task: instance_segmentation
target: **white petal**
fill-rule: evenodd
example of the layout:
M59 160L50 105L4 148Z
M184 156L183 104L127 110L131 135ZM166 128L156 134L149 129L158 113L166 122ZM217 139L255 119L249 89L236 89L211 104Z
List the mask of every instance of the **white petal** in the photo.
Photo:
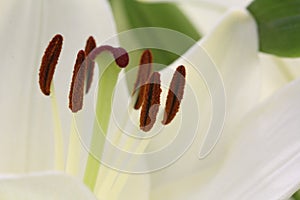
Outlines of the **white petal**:
M282 87L293 79L294 79L288 71L284 71L287 70L284 66L280 66L280 62L281 64L283 63L282 59L267 55L263 54L261 55L260 56L260 65L262 69L263 74L262 83L262 90L261 99L265 99L271 95L277 90Z
M292 78L296 78L300 77L300 70L298 66L300 65L300 58L283 58L281 59L283 62L283 66L287 68L288 72L292 74Z
M227 116L224 133L213 151L208 157L203 160L198 160L198 154L200 146L203 141L203 132L198 132L198 137L189 151L184 154L184 156L173 165L154 174L152 188L156 189L152 195L153 200L165 195L166 199L181 199L194 187L200 188L209 182L211 178L224 160L223 156L226 152L228 144L235 133L228 131L228 128L234 126L239 118L251 109L256 103L260 94L259 84L260 82L260 70L257 65L257 46L258 42L255 23L251 16L246 12L242 10L236 10L228 13L212 32L205 37L200 41L200 45L204 47L221 72L224 82L227 98ZM203 58L197 54L197 47L195 46L183 56L194 63L198 63L200 67L203 63ZM208 122L210 113L203 113L202 126ZM181 179L191 180L186 182L179 183ZM197 89L199 85L192 86ZM185 110L183 101L182 109ZM171 193L174 189L177 193ZM190 98L186 95L184 99ZM178 60L177 65L182 61ZM172 131L176 132L176 128ZM212 143L208 146L212 147Z
M271 95L276 91L288 83L297 78L300 77L300 70L298 66L300 65L300 60L299 58L295 59L287 58L281 58L274 56L265 54L261 54L260 57L260 67L262 68L263 72L263 76L261 99L265 99Z
M190 4L180 4L178 5L180 8L189 19L190 21L199 32L203 36L204 36L210 31L214 28L214 27L219 21L226 11L227 10L222 8L211 6L209 7L200 5Z
M118 196L123 200L148 200L150 195L150 186L151 182L148 174L142 175L134 174L130 174L128 178L127 182L124 187L120 195Z
M299 133L300 105L299 106L300 96L299 92L300 86L300 79L284 88L258 107L245 118L239 126L228 131L238 132L238 136L230 150L229 154L224 165L218 173L213 176L206 170L207 176L211 175L209 182L205 185L198 185L203 177L200 170L194 172L193 176L180 179L168 185L163 185L154 192L153 199L158 199L162 196L167 197L163 199L187 199L191 200L204 199L228 199L232 200L245 199L272 200L277 199L281 200L289 198L300 186L300 175L299 171L300 163L300 137ZM221 166L210 165L206 168L213 168Z
M107 2L103 0L92 0L87 2L83 0L45 1L41 1L25 0L21 2L17 1L1 0L0 39L2 46L6 48L0 48L0 57L2 66L0 70L2 75L0 86L2 91L0 100L1 114L0 152L2 160L0 164L0 172L21 172L33 170L49 169L53 168L53 126L50 99L43 96L40 91L38 85L38 68L40 64L42 55L48 43L55 33L59 33L63 34L65 38L63 50L55 76L55 82L57 95L60 103L60 110L64 133L66 138L69 133L70 114L67 103L69 86L76 54L78 50L84 48L85 42L89 35L94 35L97 41L102 41L116 32L114 27L113 18L110 12Z
M258 64L258 38L256 30L256 24L253 18L247 11L240 10L236 10L229 13L221 23L217 25L215 29L208 36L202 39L201 43L216 64L218 66L223 78L228 102L228 118L232 121L231 117L237 119L239 118L253 107L257 101L259 93L261 74Z
M5 200L55 200L66 200L70 199L75 200L96 200L96 198L84 185L74 178L68 176L64 174L58 173L42 173L38 174L34 174L15 176L9 176L0 178L0 199Z
M300 80L297 80L281 90L261 105L259 106L245 118L240 125L232 130L239 133L230 151L223 168L216 177L205 190L210 192L204 192L208 195L203 199L216 199L220 198L227 199L265 199L288 199L300 186L300 175L299 171L300 163L300 139L299 130L300 126L299 122L300 116L300 96L299 92L300 86ZM200 196L195 195L194 199L199 199Z
M38 88L37 73L39 64L37 59L41 55L38 38L40 33L39 26L41 22L40 15L40 2L26 1L19 2L15 1L4 1L5 9L2 13L6 13L2 17L0 22L1 32L0 37L1 43L7 48L1 48L0 53L3 66L1 69L2 78L1 79L1 117L1 140L0 151L3 161L0 165L1 172L10 172L25 171L29 167L26 163L34 158L40 162L40 167L52 166L52 162L52 126L47 126L45 122L48 120L51 124L51 112L48 105L42 102L44 98ZM30 148L39 150L32 154L28 152ZM37 141L43 138L40 142L30 144L28 140ZM40 123L37 123L37 119L40 119ZM41 141L49 141L46 143Z

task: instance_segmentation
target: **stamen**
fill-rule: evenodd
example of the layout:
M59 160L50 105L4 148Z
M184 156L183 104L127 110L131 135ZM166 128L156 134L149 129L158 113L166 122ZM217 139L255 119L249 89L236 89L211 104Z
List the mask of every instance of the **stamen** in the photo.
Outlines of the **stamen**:
M77 112L82 109L83 103L84 90L84 86L86 70L86 65L87 64L83 63L85 59L85 52L82 50L80 50L77 55L77 57L73 72L73 74L70 91L69 96L69 107L73 113Z
M129 61L129 56L126 50L120 47L121 48L115 48L111 46L107 45L106 45L95 48L88 56L88 59L95 60L96 57L104 51L108 51L112 53L114 57L116 63L120 68L124 68L128 65Z
M150 50L145 50L142 55L141 58L138 73L137 79L134 86L133 96L139 87L140 88L136 102L134 106L135 109L139 109L141 106L144 100L144 97L145 85L151 74L152 70L152 54Z
M86 80L86 84L85 93L87 94L91 86L93 77L94 69L95 65L94 61L87 59L87 65ZM85 53L87 57L92 51L92 50L96 48L96 44L95 40L91 35L87 40L85 48Z
M86 55L88 55L95 47L96 49L96 43L94 38L92 37L94 36L90 36L87 41L86 43L85 50Z
M162 122L162 124L166 125L170 123L174 118L179 110L180 104L183 97L185 84L185 78L186 74L185 67L181 65L176 70L176 71L173 76L168 93L167 99L165 107L165 113L164 118Z
M63 42L63 38L62 35L58 34L53 37L53 38L50 42L44 53L41 64L39 74L39 83L42 93L48 96L50 95L50 88L53 77L58 60L62 47Z
M153 126L156 120L156 117L159 109L160 103L160 96L162 89L161 91L160 84L160 75L158 72L154 72L151 76L147 83L145 87L145 96L143 105L141 110L140 123L140 127L143 131L148 132Z

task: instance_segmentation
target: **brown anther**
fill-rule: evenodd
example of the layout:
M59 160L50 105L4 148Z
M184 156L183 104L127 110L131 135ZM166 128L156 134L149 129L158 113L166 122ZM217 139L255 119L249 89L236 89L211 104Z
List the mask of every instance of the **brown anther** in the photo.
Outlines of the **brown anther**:
M82 50L80 50L77 55L76 62L74 67L72 80L70 89L69 98L69 107L73 113L77 112L82 109L83 103L84 90L84 86L86 71L86 65L87 64L83 63L85 59L85 52Z
M93 77L94 70L95 64L95 62L89 59L87 59L87 63L86 78L86 82L85 93L89 93L88 92L91 86ZM96 44L95 40L91 35L87 40L85 48L85 53L87 57L92 51L92 50L96 48Z
M53 37L45 51L42 60L39 73L39 83L41 91L46 95L50 95L50 90L51 84L55 70L63 44L63 39L62 35L58 34Z
M135 109L139 109L141 107L144 100L144 97L145 85L150 76L152 72L152 54L150 50L145 50L142 55L140 61L140 63L138 71L137 79L134 86L133 95L135 94L139 87L139 90L136 102L134 106Z
M116 63L120 68L124 68L128 65L129 61L129 56L126 50L120 47L121 48L115 48L111 46L107 45L106 45L95 48L88 56L88 59L95 60L96 57L104 51L108 51L112 53Z
M179 110L180 104L183 97L185 84L185 78L186 74L185 67L181 65L176 70L176 71L173 76L169 89L167 97L167 101L166 101L164 118L162 122L162 124L166 125L170 123L174 118Z
M85 50L86 55L88 55L95 47L96 49L96 42L94 38L92 37L94 36L90 36L87 41L86 43Z
M161 87L160 86L160 75L158 72L154 72L149 79L145 87L145 97L144 102L142 106L140 118L140 129L146 132L150 131L154 124L155 123L157 114L159 110L160 102Z

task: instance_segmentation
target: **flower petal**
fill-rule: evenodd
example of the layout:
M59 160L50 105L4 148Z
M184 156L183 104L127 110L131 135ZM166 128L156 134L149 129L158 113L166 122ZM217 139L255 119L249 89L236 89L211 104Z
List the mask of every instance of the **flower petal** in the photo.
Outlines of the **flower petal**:
M186 193L192 188L200 188L209 182L221 165L224 160L224 155L232 138L236 133L229 131L228 129L235 126L238 120L254 106L258 102L258 98L260 94L260 70L257 64L258 42L255 23L252 17L244 10L235 10L229 12L210 34L209 34L201 40L199 45L204 47L209 55L216 64L222 75L227 96L227 116L223 134L219 142L209 156L203 160L199 160L197 156L201 143L203 143L203 124L209 123L211 113L207 110L201 114L205 116L202 120L202 124L198 133L197 137L192 146L175 164L152 175L154 193L153 191L152 198L157 200L161 196L165 195L166 199L179 199L184 198ZM195 46L182 57L200 66L202 65L204 59L197 54L197 46ZM179 184L181 179L189 179L190 183ZM206 149L206 154L214 144L210 142ZM186 109L190 105L186 105L183 101L182 110ZM197 91L200 85L191 85ZM176 64L182 64L180 59ZM176 133L176 126L172 131ZM215 142L217 138L213 138L212 142ZM191 97L185 96L184 100ZM199 103L203 103L202 97ZM177 193L171 193L174 189ZM203 107L207 107L206 103Z
M208 191L218 191L217 193L209 192L205 192L207 196L203 199L217 199L222 197L224 199L271 199L288 199L300 186L300 175L299 171L300 163L300 139L299 130L300 126L299 122L300 116L300 96L299 92L300 86L300 80L297 80L282 89L255 109L243 119L239 126L231 130L239 133L234 144L231 148L225 163L222 169L216 177L205 190Z
M70 130L70 113L68 109L67 98L75 57L78 50L84 48L85 42L89 35L94 35L98 42L106 39L116 32L109 6L106 1L92 0L87 2L83 0L67 0L41 1L25 0L21 2L14 0L5 0L1 2L1 14L0 25L1 29L0 38L1 43L5 48L0 48L0 57L3 67L0 68L2 76L0 86L2 91L0 100L1 112L1 129L0 152L2 160L0 164L0 172L21 172L34 170L53 169L53 123L51 103L50 99L43 96L38 87L38 69L44 49L54 34L60 33L65 37L64 46L59 61L59 65L56 71L54 79L60 110L65 139L67 139Z
M260 66L262 69L263 76L262 89L261 99L265 99L271 95L280 88L282 87L291 81L296 79L296 78L300 77L300 60L299 58L295 59L287 58L281 58L271 55L265 54L261 54L260 57Z
M191 4L179 4L180 9L182 9L184 13L194 25L197 30L204 35L205 35L210 32L219 21L226 11L226 9L214 6L206 6Z
M41 23L40 16L41 7L40 2L26 1L19 2L15 1L4 1L4 6L0 9L4 14L0 21L1 29L0 39L2 44L7 48L1 48L0 53L3 66L0 70L3 75L1 79L1 107L1 140L0 151L3 161L0 165L1 172L20 172L25 171L29 167L26 163L35 157L35 160L40 162L40 167L51 166L53 162L51 158L53 154L51 151L52 139L52 126L47 126L47 121L51 121L51 111L48 105L43 102L43 97L38 88L37 74L38 72L38 64L37 59L41 56L42 52L38 52L39 45L39 24ZM32 154L28 152L29 148L35 149L39 147L39 150ZM29 140L35 141L36 138L39 142L30 145ZM43 126L48 128L43 132ZM35 123L38 118L40 123ZM41 141L48 141L48 143L44 143Z
M26 175L14 176L0 177L0 199L11 200L42 200L64 200L68 199L77 200L96 200L97 198L81 183L77 180L64 174L60 173L43 173Z
M245 10L232 10L224 18L209 35L201 41L202 45L212 59L219 68L223 78L228 102L228 114L227 112L228 119L234 118L238 119L253 107L258 101L257 99L259 94L261 75L261 71L258 65L258 39L255 22L251 15Z
M300 96L299 92L300 86L300 79L286 86L266 101L260 105L242 120L238 127L234 127L229 131L238 133L234 143L231 148L224 164L219 172L214 176L207 174L211 178L206 185L200 186L201 178L205 178L200 170L194 172L193 176L187 177L167 185L163 185L153 192L153 199L157 199L162 196L167 195L166 199L221 199L262 199L266 200L281 199L288 199L300 186L300 175L299 171L300 163L300 139L299 130L300 126L299 122L300 116ZM211 168L217 167L212 165L206 167ZM174 194L169 191L178 191Z

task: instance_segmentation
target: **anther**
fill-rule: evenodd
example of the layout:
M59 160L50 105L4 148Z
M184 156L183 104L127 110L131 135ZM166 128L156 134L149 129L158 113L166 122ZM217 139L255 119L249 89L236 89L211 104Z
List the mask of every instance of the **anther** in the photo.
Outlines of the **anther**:
M111 46L107 45L106 45L95 48L88 56L88 59L95 60L96 57L104 51L108 51L111 52L114 58L116 63L120 68L124 68L128 65L129 61L129 56L126 50L120 47L121 48L115 48Z
M179 110L180 104L183 97L185 84L185 78L186 74L185 67L181 65L176 70L171 81L167 97L167 101L166 101L164 118L162 122L162 124L166 125L170 123L174 118Z
M145 85L151 74L152 70L152 54L150 50L145 50L142 55L140 61L140 62L137 79L134 86L133 95L135 94L139 87L139 91L136 102L134 106L135 109L139 109L142 105L143 101L144 101Z
M55 70L55 68L57 64L61 50L62 49L63 39L62 35L58 34L53 37L53 38L50 42L44 53L41 64L39 74L39 83L41 91L46 95L50 95L50 90L51 84Z
M87 62L86 78L86 82L85 93L89 93L88 92L91 86L93 77L94 70L95 64L95 62L91 60L87 59L86 64ZM96 48L96 44L95 40L91 35L87 40L85 48L85 53L87 57L92 51L92 50Z
M161 87L160 86L160 75L158 72L154 72L149 79L145 87L145 97L144 102L142 106L140 118L140 129L146 132L150 131L154 124L155 123L157 114L159 110L160 102Z
M77 55L77 56L73 72L73 74L70 91L69 96L69 107L73 113L77 112L82 109L83 103L84 90L84 86L86 71L86 64L84 63L85 57L85 52L82 50L80 50Z

